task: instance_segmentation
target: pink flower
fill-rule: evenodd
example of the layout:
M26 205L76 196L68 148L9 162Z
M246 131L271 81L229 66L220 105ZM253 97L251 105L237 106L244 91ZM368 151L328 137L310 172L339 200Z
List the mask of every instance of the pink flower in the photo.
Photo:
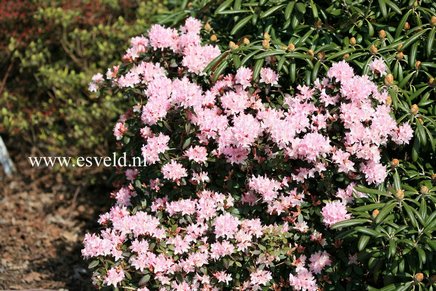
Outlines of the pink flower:
M322 252L319 251L313 254L312 254L310 258L309 257L310 264L309 266L311 271L315 274L320 274L323 268L331 265L331 261L328 253L324 251Z
M342 82L346 81L350 79L354 76L354 72L353 70L347 62L343 60L343 61L336 63L334 63L327 73L327 76L331 79L335 78L337 82Z
M152 25L149 31L149 38L150 44L153 48L154 49L164 49L169 48L173 50L177 49L178 34L177 30L169 28L166 28L160 25L156 24Z
M339 168L339 172L349 173L351 171L355 171L354 164L355 163L349 160L351 154L342 150L337 150L337 151L333 153L332 160L337 164Z
M220 216L215 219L214 225L216 238L225 237L228 239L233 238L235 234L238 229L239 223L239 219L228 213L225 214Z
M154 137L149 137L147 140L147 144L142 147L142 154L147 164L153 164L159 161L159 154L166 152L169 148L168 145L170 138L170 137L160 133L160 134Z
M271 282L272 278L271 272L264 270L256 270L256 271L250 274L250 283L255 286L264 285L266 285L270 280Z
M213 274L214 276L218 281L219 282L227 284L231 281L232 281L232 276L223 271L221 271Z
M173 160L169 163L168 163L162 167L162 173L165 179L176 181L180 180L182 178L187 177L187 172L185 168L179 163L177 163L177 162Z
M310 272L305 268L301 268L301 269L297 271L297 275L290 274L289 281L290 279L290 284L294 289L295 290L310 291L314 291L318 290L318 286L317 285L314 277L312 273Z
M275 72L270 68L262 68L260 72L260 78L261 76L260 82L262 83L274 85L278 84L278 74Z
M387 70L387 68L385 63L382 58L377 58L373 60L369 65L370 70L375 74L379 74L381 76L385 75Z
M365 163L362 163L360 167L361 171L365 174L365 177L368 183L377 184L383 183L387 176L387 171L385 166L384 166L380 163L373 160L370 160Z
M136 169L127 169L125 172L126 179L132 182L133 181L135 180L138 175L139 171Z
M205 163L207 160L207 150L205 147L199 146L193 146L195 147L190 147L185 153L189 160L195 161L197 163Z
M124 135L127 131L128 129L124 122L117 122L114 128L114 136L115 136L117 140L121 140Z
M249 68L244 67L240 67L237 71L236 75L235 76L235 83L236 83L242 86L244 89L250 86L253 74L253 71Z
M117 287L118 283L119 283L124 279L125 275L123 269L114 267L112 267L112 268L108 270L107 275L105 279L105 284L109 286L111 285L115 287Z
M409 123L405 123L400 126L399 126L397 131L395 132L397 133L392 136L393 141L398 144L408 144L412 138L414 133Z
M278 196L278 192L277 191L281 189L281 183L278 181L273 180L266 177L258 176L253 176L249 181L248 185L250 189L262 195L263 200L267 202L269 202L273 200Z
M181 31L184 33L188 33L199 34L202 27L202 23L199 20L192 17L188 17L190 18L186 19L185 24L181 27Z
M352 215L348 213L345 204L339 201L332 201L334 202L329 202L323 207L321 212L323 219L324 224L328 226L329 227L336 223L341 221L350 219Z

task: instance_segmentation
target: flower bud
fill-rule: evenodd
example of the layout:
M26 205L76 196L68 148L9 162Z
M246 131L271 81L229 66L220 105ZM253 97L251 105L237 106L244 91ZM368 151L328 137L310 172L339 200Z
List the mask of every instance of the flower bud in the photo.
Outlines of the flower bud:
M218 39L216 35L214 33L212 36L211 34L210 40L213 42L217 42Z
M429 189L428 187L424 185L425 186L421 186L420 191L421 194L425 195L429 193Z
M391 105L392 103L392 98L389 94L386 99L386 101L387 105Z
M402 189L398 189L395 194L395 197L400 200L402 200L404 197L404 191Z
M404 57L404 53L403 52L399 52L396 54L396 58L399 60L402 60Z
M397 51L401 51L403 47L403 43L400 43L397 47Z
M271 40L271 38L268 32L265 32L263 36L264 38L264 40L269 40L267 41Z
M208 32L210 32L212 29L211 25L207 22L204 26L204 29Z
M246 45L250 44L250 40L246 37L244 37L243 40L243 44Z
M416 61L415 64L415 66L416 70L420 69L421 65L421 62L420 61Z
M287 48L288 51L293 52L295 49L295 45L293 43L289 43L288 47Z
M410 28L410 24L407 22L405 22L404 26L404 30L409 30Z
M416 274L415 275L415 279L418 283L419 282L423 281L424 277L424 274L422 273L418 273Z
M397 159L392 159L391 164L391 166L395 168L395 167L399 166L400 161Z
M372 213L372 217L375 218L377 217L380 211L378 209L374 209Z
M420 124L424 124L424 121L422 117L418 117L417 120Z
M370 46L370 52L373 54L377 54L378 50L376 46L374 44Z
M229 44L230 49L234 50L240 47L232 41L230 41Z
M432 174L431 177L432 181L436 182L436 174Z
M393 84L394 80L394 78L392 74L387 74L384 79L384 81L385 85L390 86Z
M349 42L352 46L356 45L357 41L356 43L356 38L355 37L351 37L349 41Z
M428 82L430 86L436 85L435 79L432 77L430 77Z
M314 57L314 51L311 49L310 48L307 52L308 55L312 57Z
M344 59L348 59L350 56L348 53L344 55L343 58Z
M380 39L385 39L386 38L386 34L385 30L381 29L383 30L380 30L378 34Z
M316 29L320 29L322 26L322 21L318 19L315 23L314 26Z
M413 104L411 107L410 112L414 115L415 115L419 112L419 108L417 104Z
M270 41L266 39L265 38L262 42L262 44L263 48L268 49L270 48Z
M431 23L432 26L436 26L436 16L432 16L431 19L430 23Z
M317 57L319 60L323 60L325 57L325 53L321 51L321 53L320 51L317 55Z

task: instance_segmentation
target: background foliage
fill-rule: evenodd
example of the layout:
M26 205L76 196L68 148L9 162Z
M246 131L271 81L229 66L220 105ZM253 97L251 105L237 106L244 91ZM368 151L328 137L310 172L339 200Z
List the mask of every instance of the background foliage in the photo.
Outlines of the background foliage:
M140 1L111 0L91 1L66 1L62 0L50 1L35 0L29 1L10 1L2 0L0 4L1 55L0 120L0 132L12 138L15 144L25 144L37 148L41 155L80 155L96 153L103 154L107 153L115 119L126 107L125 100L119 96L97 96L88 92L87 87L92 75L109 66L120 57L131 36L143 33L152 21L155 15L166 10L167 2L154 0Z

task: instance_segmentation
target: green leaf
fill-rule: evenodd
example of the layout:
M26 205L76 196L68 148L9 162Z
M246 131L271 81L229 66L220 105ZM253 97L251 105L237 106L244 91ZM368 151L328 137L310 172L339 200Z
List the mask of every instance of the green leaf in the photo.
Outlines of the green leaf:
M223 11L231 5L231 3L235 0L227 0L225 1L216 9L215 14L217 14Z
M370 229L366 227L360 227L360 226L355 228L356 230L357 231L361 233L376 237L382 236L382 234L372 229Z
M350 220L346 220L336 223L330 228L335 229L346 227L349 227L355 225L371 222L369 219L348 219Z
M380 211L375 220L375 221L377 224L381 222L382 222L383 219L386 218L387 215L391 213L391 211L395 208L396 204L394 201L390 201L392 202L388 202Z
M94 260L88 265L88 269L92 269L98 266L100 262L99 260Z
M404 16L403 16L396 29L395 33L395 37L397 40L400 36L402 31L403 31L405 23L406 23L409 16L413 11L411 8Z
M187 138L183 144L182 149L184 150L188 148L190 146L191 142L191 137L188 138L188 140Z
M297 9L300 13L305 14L306 12L306 4L302 3L297 3L296 5Z
M213 71L213 81L216 81L219 77L224 71L227 67L228 66L228 62L229 61L225 60L219 64L217 68Z
M319 18L318 13L318 11L316 5L313 0L310 0L310 4L312 11L313 16L316 20L317 19Z
M414 34L414 35L404 42L402 49L404 50L405 49L410 45L412 44L426 32L430 29L428 28Z
M271 8L261 13L260 16L261 19L269 16L278 10L284 7L287 4L283 4L275 6L274 6Z
M404 203L403 202L403 206L406 211L407 214L409 218L412 225L416 228L418 228L418 224L414 214L411 208L408 204Z
M276 55L282 55L286 53L284 50L271 50L259 54L254 57L254 59L264 59L264 58Z
M385 0L387 5L393 10L397 13L401 15L402 15L401 9L394 3L390 0Z
M430 30L429 35L427 41L427 56L429 56L429 58L432 54L432 50L434 49L433 45L435 36L436 28L436 27L434 27Z
M370 239L370 237L366 235L362 235L359 239L358 244L358 250L360 251L364 250L368 243Z
M259 74L264 62L264 58L260 58L262 59L257 60L254 67L253 74L253 79L256 80L258 79Z
M379 6L383 16L385 19L387 16L387 9L385 0L378 0Z
M358 207L352 209L354 213L355 212L363 212L370 211L376 209L382 208L385 204L386 203L374 203L376 204L371 204Z
M292 13L295 5L295 1L291 1L287 6L285 10L285 19L288 20L289 20Z
M233 35L235 34L242 28L252 19L253 15L249 15L239 21L233 28L231 32L231 35Z

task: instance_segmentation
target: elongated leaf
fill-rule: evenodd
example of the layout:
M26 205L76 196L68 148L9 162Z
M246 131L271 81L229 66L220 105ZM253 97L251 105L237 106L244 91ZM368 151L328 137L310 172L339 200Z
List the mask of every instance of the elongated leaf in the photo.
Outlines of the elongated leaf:
M380 211L375 220L376 223L379 223L383 221L386 217L387 216L391 213L391 211L395 208L396 204L393 200L392 202L387 203Z
M429 56L430 58L433 49L434 49L433 45L435 37L436 28L434 26L429 33L429 35L427 41L427 56Z
M271 8L260 14L260 19L265 18L271 15L275 12L279 10L285 6L287 4L282 4L280 5L274 6Z
M335 224L330 228L335 229L346 227L349 227L355 225L371 222L369 219L359 219L355 218L357 219L352 219L339 222Z
M254 57L254 59L264 59L264 58L276 55L282 55L286 53L284 50L271 50L259 54Z
M395 3L390 0L385 0L387 5L393 10L397 13L401 15L402 14L401 10Z
M217 14L223 11L231 5L234 0L227 0L225 1L216 9L215 14Z
M237 23L236 24L233 28L231 32L231 35L233 35L235 34L242 28L252 19L253 15L249 15L242 19Z
M253 79L256 80L258 79L259 74L264 62L264 58L260 58L262 59L257 60L254 67L253 74Z
M292 2L289 2L285 10L285 19L288 20L289 20L295 6L295 1L290 1Z
M383 16L385 19L387 16L387 9L385 0L378 0L379 6Z
M362 235L359 239L358 244L358 250L360 251L364 250L368 243L370 239L370 237L366 235Z

